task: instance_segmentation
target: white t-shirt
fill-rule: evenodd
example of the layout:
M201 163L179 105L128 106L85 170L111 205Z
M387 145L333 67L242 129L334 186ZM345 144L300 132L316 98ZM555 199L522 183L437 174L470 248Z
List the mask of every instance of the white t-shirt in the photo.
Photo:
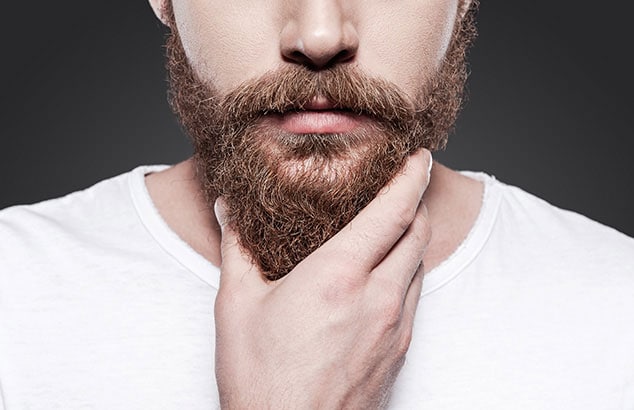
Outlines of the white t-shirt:
M214 371L214 333L213 308L220 272L172 232L153 206L144 183L144 175L161 167L144 167L100 183L84 191L34 205L13 207L0 212L0 410L144 409L207 410L219 407ZM634 240L575 213L560 210L539 199L482 174L468 174L485 182L483 208L469 237L449 259L426 275L408 358L394 386L390 407L397 409L589 409L634 409Z

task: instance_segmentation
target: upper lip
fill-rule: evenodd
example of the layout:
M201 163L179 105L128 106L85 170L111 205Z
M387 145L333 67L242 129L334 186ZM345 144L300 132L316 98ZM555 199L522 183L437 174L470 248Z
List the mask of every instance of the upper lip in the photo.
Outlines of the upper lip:
M314 97L311 101L305 104L302 108L305 110L318 111L332 110L340 108L334 104L324 97Z

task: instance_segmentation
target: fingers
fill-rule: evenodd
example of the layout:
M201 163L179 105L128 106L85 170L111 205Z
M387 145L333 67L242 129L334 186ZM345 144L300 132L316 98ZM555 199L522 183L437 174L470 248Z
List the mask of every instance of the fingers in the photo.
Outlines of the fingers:
M387 289L391 289L403 299L408 291L414 276L422 262L424 252L431 238L431 230L426 206L421 202L419 205L414 219L404 234L374 270L370 278L370 282L375 282L376 286L377 292L381 292Z
M215 205L214 210L222 231L221 248L221 256L222 260L220 280L220 288L243 289L257 289L262 282L259 270L247 253L243 250L238 241L238 235L227 221L226 212L226 206L221 198L217 198Z
M316 268L319 272L322 279L327 275L365 274L363 280L385 258L388 253L392 254L380 269L385 278L397 282L403 289L407 289L421 257L425 242L423 236L425 229L421 229L421 223L412 224L418 213L424 212L424 207L419 207L422 196L428 184L432 160L429 150L421 150L411 156L408 160L403 169L353 221L300 264L309 269L301 269L312 276ZM257 267L246 252L240 247L237 235L228 222L224 202L220 199L216 201L215 211L222 230L221 250L222 260L220 288L263 290L265 284ZM396 267L400 263L400 270Z
M406 293L403 305L403 312L401 325L406 329L411 330L416 312L421 296L424 273L424 265L421 263L410 283Z
M377 197L373 200L344 228L314 253L348 263L353 263L358 270L369 272L381 261L394 245L408 229L415 216L422 196L429 182L429 171L431 167L431 155L429 151L423 149L412 155L406 163L402 173L398 175L381 191Z

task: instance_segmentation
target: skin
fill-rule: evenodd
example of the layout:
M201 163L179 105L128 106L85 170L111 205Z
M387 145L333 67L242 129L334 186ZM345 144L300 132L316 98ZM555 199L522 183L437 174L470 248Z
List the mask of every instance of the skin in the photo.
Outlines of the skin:
M221 282L215 306L216 330L216 373L222 408L382 408L407 352L424 273L445 260L466 237L478 214L482 196L482 184L436 163L430 174L431 155L423 149L409 159L403 174L396 177L348 226L297 266L288 276L277 282L265 282L236 242L236 234L223 222L223 202L217 204L215 215L207 207L196 179L192 159L145 178L151 197L167 224L187 243L221 269ZM454 25L466 6L455 0L409 0L398 2L349 0L245 1L173 0L176 22L188 57L198 75L225 93L243 82L287 64L300 64L319 70L337 64L356 64L369 74L396 83L412 100L444 58ZM160 19L161 0L149 0Z
M370 75L388 80L396 84L413 98L427 75L437 69L446 51L458 13L458 0L432 0L399 2L398 7L385 1L285 1L240 1L228 3L217 1L176 1L172 2L176 21L187 55L201 78L208 79L222 92L226 92L242 83L245 79L258 77L282 64L308 64L319 69L334 61L357 64Z

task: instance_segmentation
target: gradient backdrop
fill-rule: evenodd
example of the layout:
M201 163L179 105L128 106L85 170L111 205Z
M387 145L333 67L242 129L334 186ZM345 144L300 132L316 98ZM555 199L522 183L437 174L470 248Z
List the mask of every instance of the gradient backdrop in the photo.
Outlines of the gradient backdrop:
M537 0L530 2L502 0L483 0L479 17L480 37L471 55L470 98L446 151L435 156L449 166L460 169L483 170L565 208L575 210L634 236L632 138L630 126L633 93L630 18L625 6L565 0ZM61 2L7 2L3 7L0 121L0 208L56 197L129 170L140 164L179 162L190 154L190 147L167 106L162 54L163 31L145 0L68 0Z

